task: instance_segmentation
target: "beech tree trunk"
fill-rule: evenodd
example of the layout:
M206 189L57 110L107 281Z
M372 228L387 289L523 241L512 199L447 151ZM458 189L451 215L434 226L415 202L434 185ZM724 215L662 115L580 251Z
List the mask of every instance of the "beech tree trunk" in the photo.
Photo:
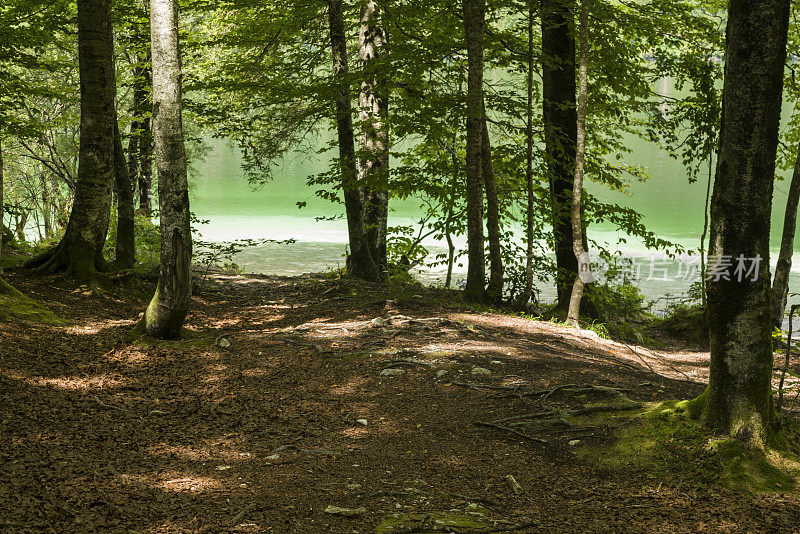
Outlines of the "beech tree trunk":
M388 116L388 89L385 75L381 71L381 60L385 55L387 36L382 24L380 8L375 0L366 0L361 10L361 25L359 39L359 56L364 77L359 98L359 116L361 129L360 150L359 183L364 184L366 202L365 217L367 240L371 255L376 265L380 279L387 279L388 273L386 240L387 236L389 194L388 189L389 171Z
M135 264L134 206L133 187L129 173L129 169L125 157L118 125L115 120L114 132L115 189L117 200L117 225L115 266L122 269L132 269Z
M588 90L588 24L589 0L581 0L580 29L579 88L577 115L577 139L571 213L572 243L574 257L578 266L578 272L575 277L569 303L567 323L575 327L579 327L579 313L585 283L584 274L591 272L584 246L582 215L582 197L585 157L586 131L585 127Z
M155 294L141 321L148 335L162 339L174 339L180 337L181 329L189 308L191 296L191 264L192 244L187 175L187 164L182 125L182 77L180 61L177 0L151 0L150 6L153 74L153 113L160 213L161 265L159 280Z
M2 136L0 136L0 259L2 259L3 233L5 228L3 223L4 219L4 168L3 161L2 140ZM3 272L2 262L0 262L0 274L4 273Z
M725 77L723 89L723 111L717 169L712 198L707 292L711 355L709 387L704 395L697 399L704 423L712 430L734 436L763 448L772 416L771 378L773 363L771 328L769 257L770 220L788 27L789 0L765 0L757 2L730 0L728 12Z
M578 265L573 252L571 210L577 139L577 123L575 42L573 0L541 0L542 22L542 43L543 113L547 170L550 190L550 200L556 268L557 306L564 310L568 309L572 283L578 271Z
M486 215L489 246L490 271L489 282L486 291L486 298L491 302L497 304L502 303L503 291L503 269L500 226L500 209L497 186L493 170L490 138L488 132L484 106L484 116L482 127L481 172L486 194L487 206Z
M56 247L26 263L27 267L34 267L51 273L62 269L78 280L88 281L99 271L108 270L108 265L102 253L108 229L114 179L114 138L116 82L114 72L112 26L109 0L78 0L78 52L81 94L80 144L78 170L73 205L64 237Z
M789 277L792 265L792 258L794 250L794 242L797 220L798 203L800 202L800 148L798 148L798 155L790 184L784 218L781 246L771 289L771 299L772 310L771 314L773 327L781 329L787 301L789 283Z
M532 299L533 293L533 269L534 251L533 244L535 200L534 195L533 154L533 121L534 67L534 0L529 0L528 9L528 29L527 71L526 82L527 95L526 104L526 168L525 172L526 182L526 250L525 285L521 299L521 305L524 309Z
M347 270L349 275L368 281L377 281L379 276L378 268L371 254L367 239L365 216L366 211L364 193L359 183L354 137L351 96L348 78L349 73L346 36L344 26L342 0L328 0L329 28L332 51L333 73L334 79L339 88L336 103L336 116L341 182L347 219L350 251L347 260Z
M137 55L137 63L134 67L133 108L134 119L131 125L128 153L129 173L131 181L138 188L139 198L139 210L146 214L150 214L152 210L151 192L152 188L152 157L153 145L150 112L152 105L150 98L152 83L151 69L146 65L151 59L149 53L147 56Z
M485 0L463 0L463 18L467 51L468 71L467 89L466 150L467 233L468 245L468 266L465 293L467 299L475 301L483 301L485 297L485 263L483 221L482 153L484 117L483 108L483 75Z

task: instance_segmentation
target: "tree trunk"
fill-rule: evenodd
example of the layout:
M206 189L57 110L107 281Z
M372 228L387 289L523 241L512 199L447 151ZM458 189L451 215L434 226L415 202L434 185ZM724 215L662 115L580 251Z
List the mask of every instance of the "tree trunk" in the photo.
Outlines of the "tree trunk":
M758 2L730 0L728 16L722 122L716 175L712 200L707 292L711 355L709 388L696 402L695 408L702 408L702 420L710 428L764 448L772 414L771 379L773 361L771 330L769 255L770 221L776 153L780 118L789 11L789 0L766 0Z
M503 271L500 224L500 208L497 187L492 164L491 146L485 114L485 104L484 107L484 119L482 125L482 148L481 152L482 170L482 176L486 194L486 208L487 230L489 245L490 273L488 286L486 292L486 298L491 302L497 304L502 303L503 291Z
M145 56L137 55L138 64L134 67L133 110L134 120L131 125L131 132L128 150L129 175L133 184L138 187L139 197L139 210L148 215L152 212L151 190L152 186L152 152L153 148L150 113L147 109L152 110L150 98L152 83L152 75L150 67L146 65L151 59L149 54Z
M800 200L800 147L789 189L784 218L781 246L771 290L771 299L772 310L771 314L773 327L781 329L788 295L789 277L791 269L797 218L798 204Z
M525 285L520 303L524 309L532 299L533 293L533 269L534 251L533 247L534 219L534 208L535 204L534 191L533 160L533 112L534 76L534 0L529 0L528 11L528 29L527 71L526 84L527 93L526 106L526 171L525 169L527 202L526 209L526 250Z
M465 295L468 300L483 301L485 297L485 268L483 218L482 150L484 117L483 110L483 73L485 0L463 0L463 15L468 65L466 135L466 170L468 266Z
M0 136L0 260L2 259L3 232L5 228L3 223L4 219L4 168L3 161L2 140L2 136ZM0 261L0 275L3 271L2 262Z
M347 219L350 251L347 261L348 274L357 278L369 281L378 281L378 268L371 254L367 241L365 217L365 203L364 192L359 186L352 117L352 108L348 75L347 46L342 9L342 0L329 0L329 27L332 51L333 73L334 79L339 88L336 103L336 116L341 182Z
M123 149L118 124L115 120L114 131L115 187L117 199L117 225L115 266L124 269L131 269L135 266L134 223L134 210L133 187Z
M191 301L191 263L192 245L187 175L187 165L182 126L182 93L177 0L151 0L150 6L153 74L154 127L160 215L161 257L160 277L155 294L142 319L142 324L149 335L163 339L174 339L179 337Z
M588 24L589 0L581 0L580 29L579 89L577 115L577 139L571 213L572 244L574 257L578 266L578 272L575 278L570 298L567 319L567 323L575 327L579 327L579 312L585 283L591 280L586 278L587 273L591 277L591 271L584 245L582 213L582 197L585 157L586 131L585 127L588 90Z
M107 270L108 266L102 254L108 228L114 178L114 128L116 83L114 72L111 14L109 0L78 0L78 50L81 92L81 108L79 166L73 205L64 237L55 248L29 261L26 265L50 272L66 269L68 274L80 280L88 280L101 270Z
M541 0L542 22L542 47L543 109L547 171L549 181L553 231L554 250L556 261L557 306L564 311L568 308L572 281L578 272L578 264L575 258L572 245L572 226L570 216L575 166L577 135L575 41L573 5L573 0Z
M380 279L386 279L388 275L386 239L388 220L388 200L389 156L387 119L388 115L388 95L385 74L381 73L381 60L385 54L387 36L382 24L381 13L378 4L373 0L366 0L362 7L359 43L359 56L364 77L359 98L361 134L360 149L359 182L364 185L366 203L365 220L367 240L371 255L377 267Z

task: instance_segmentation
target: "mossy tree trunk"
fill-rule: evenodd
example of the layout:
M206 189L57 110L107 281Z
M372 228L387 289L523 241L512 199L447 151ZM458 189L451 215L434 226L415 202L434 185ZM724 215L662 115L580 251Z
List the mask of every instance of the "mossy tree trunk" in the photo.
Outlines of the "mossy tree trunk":
M109 269L102 253L108 229L114 179L114 138L116 82L114 72L111 13L109 0L78 0L78 50L81 96L79 165L73 205L64 237L55 248L29 261L26 265L50 272L66 270L68 274L80 280L89 280L99 271Z
M800 147L790 184L785 212L780 251L771 288L772 323L775 328L781 328L786 307L789 285L789 277L792 265L792 260L797 219L798 204L800 203Z
M114 132L114 138L115 188L117 200L117 222L115 267L126 269L134 268L135 263L134 208L133 185L130 178L129 171L122 145L121 137L117 121L115 119Z
M467 52L468 68L466 114L466 180L468 263L466 285L464 290L466 298L473 301L483 301L485 297L485 262L483 220L482 154L484 117L483 108L483 75L485 12L485 0L463 0L463 19Z
M359 57L364 78L359 98L359 118L361 130L359 173L359 183L364 184L365 198L366 202L365 213L366 236L371 256L376 265L380 279L385 280L388 274L386 238L387 238L389 188L389 137L387 120L389 107L388 88L385 71L385 61L387 37L379 4L373 0L367 0L362 4L359 43Z
M570 298L572 283L578 271L578 264L573 251L571 211L577 140L576 66L575 29L573 9L576 3L572 0L541 0L542 47L542 69L543 113L547 172L550 190L550 202L553 231L553 240L557 271L556 275L557 305L560 309L567 310Z
M142 323L148 335L163 339L173 339L180 336L181 329L189 308L191 296L191 263L192 243L190 227L190 212L187 177L187 164L182 125L182 92L178 29L178 11L177 0L151 0L150 6L153 74L154 127L160 213L161 265L159 280L155 294L143 317Z
M773 356L771 335L769 256L770 221L776 153L780 118L789 11L789 0L766 0L758 2L730 0L728 16L722 122L716 175L712 200L707 292L711 355L709 388L698 401L705 424L714 431L731 435L763 447L772 412L771 383Z
M582 199L586 143L586 114L588 95L588 28L589 0L582 0L581 4L580 23L579 83L577 115L577 138L571 212L572 246L574 255L578 268L570 297L567 319L567 323L574 327L579 327L579 315L585 282L589 281L583 275L591 272L584 244L585 240L583 231L582 210Z
M377 281L379 276L378 268L368 246L365 218L365 198L363 189L359 183L352 114L351 92L349 84L349 69L347 57L347 43L344 25L342 0L329 0L328 5L329 26L332 54L333 76L338 89L336 101L336 117L340 172L348 229L348 238L350 250L347 260L347 271L350 276L369 281Z

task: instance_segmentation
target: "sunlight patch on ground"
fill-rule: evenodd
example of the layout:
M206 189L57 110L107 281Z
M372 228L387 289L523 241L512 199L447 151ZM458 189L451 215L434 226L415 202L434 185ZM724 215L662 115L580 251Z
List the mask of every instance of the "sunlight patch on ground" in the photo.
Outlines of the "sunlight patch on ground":
M131 474L121 474L118 478L122 485L141 485L155 487L166 491L175 492L203 492L223 489L224 485L222 481L213 478L194 475L188 477L184 474L173 472L159 474L159 477Z
M154 456L167 457L178 457L185 460L200 461L218 461L231 462L246 461L254 458L252 453L234 449L220 449L219 445L215 446L209 445L205 446L189 445L172 445L165 443L160 443L149 446L146 451Z
M74 391L84 391L108 389L124 386L128 381L120 377L108 374L104 374L86 377L69 377L47 378L40 376L32 376L24 374L18 371L4 370L0 372L5 377L14 380L18 380L30 385L40 387L53 387L59 389Z
M79 326L68 327L64 329L65 332L78 335L93 335L109 328L123 326L130 326L135 322L127 319L125 320L112 320L96 323L89 323Z

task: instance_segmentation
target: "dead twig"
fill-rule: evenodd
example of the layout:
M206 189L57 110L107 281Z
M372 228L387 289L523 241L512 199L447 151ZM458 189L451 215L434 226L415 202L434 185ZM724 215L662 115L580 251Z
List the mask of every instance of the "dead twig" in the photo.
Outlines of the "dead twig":
M256 508L256 503L250 503L241 511L235 516L230 525L234 527L239 524L249 512Z
M104 408L111 409L123 412L127 412L128 410L124 408L104 403L95 395L93 395L92 398L97 404Z
M473 423L477 426L492 428L506 431L533 442L544 444L548 443L547 441L540 438L537 438L507 427L500 425L488 422L482 422L478 421Z

